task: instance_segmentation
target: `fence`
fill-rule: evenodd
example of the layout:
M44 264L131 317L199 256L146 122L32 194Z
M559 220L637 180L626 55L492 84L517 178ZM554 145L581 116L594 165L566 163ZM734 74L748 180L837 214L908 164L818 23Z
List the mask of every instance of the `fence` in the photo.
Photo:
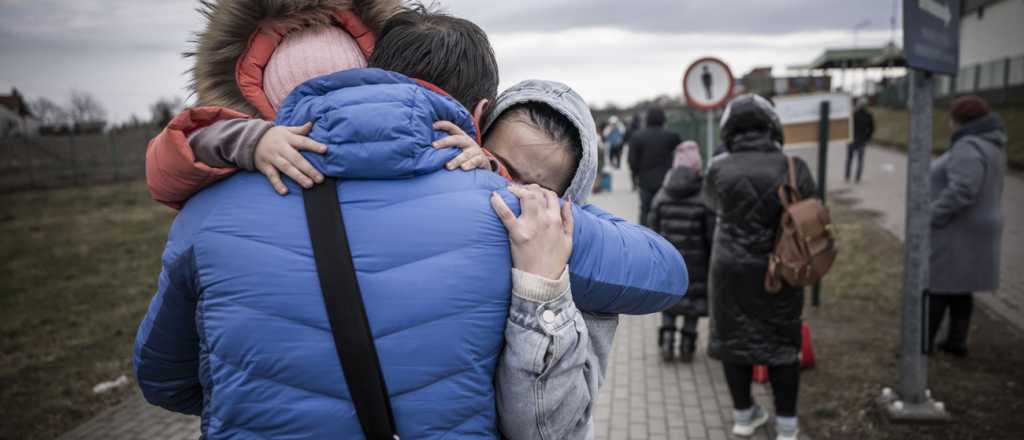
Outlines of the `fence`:
M939 75L935 79L935 93L938 100L944 101L958 95L967 94L977 94L984 97L993 103L1002 104L1024 102L1024 55L1020 55L962 67L956 76ZM878 104L890 107L905 108L908 97L908 84L907 77L892 79L877 95Z
M145 174L145 154L148 141L157 134L158 129L153 127L142 127L101 134L86 134L0 139L0 192L39 188L52 188L144 178Z

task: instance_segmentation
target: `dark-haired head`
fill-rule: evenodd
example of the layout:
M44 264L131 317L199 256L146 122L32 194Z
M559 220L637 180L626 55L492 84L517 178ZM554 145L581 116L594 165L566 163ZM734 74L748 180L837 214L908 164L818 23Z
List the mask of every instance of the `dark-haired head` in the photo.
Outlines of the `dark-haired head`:
M492 153L503 161L515 181L521 183L535 183L561 195L569 188L583 155L582 139L578 128L564 115L547 104L536 102L527 102L511 106L499 115L486 135L484 142Z
M483 30L470 21L433 11L421 5L413 5L393 16L385 25L379 37L372 55L368 61L369 66L400 73L413 78L424 80L440 87L472 112L482 100L493 101L497 93L498 80L498 69L493 50Z
M666 121L666 117L664 111L659 108L654 108L648 109L646 116L646 123L647 127L658 128L663 127Z

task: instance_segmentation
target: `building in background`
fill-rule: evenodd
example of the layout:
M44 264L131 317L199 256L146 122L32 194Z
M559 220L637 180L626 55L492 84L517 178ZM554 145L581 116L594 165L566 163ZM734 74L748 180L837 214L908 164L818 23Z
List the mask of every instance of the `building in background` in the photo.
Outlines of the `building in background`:
M16 89L12 89L10 95L0 95L0 138L37 136L39 130L39 123L30 110L22 95Z
M832 83L831 77L824 75L792 74L787 74L783 76L773 76L771 67L755 67L740 79L743 93L754 93L768 97L825 92L830 91ZM793 70L807 70L802 68L790 69Z
M1024 0L964 0L961 14L960 71L955 78L945 78L940 84L940 94L980 93L993 102L1024 102Z

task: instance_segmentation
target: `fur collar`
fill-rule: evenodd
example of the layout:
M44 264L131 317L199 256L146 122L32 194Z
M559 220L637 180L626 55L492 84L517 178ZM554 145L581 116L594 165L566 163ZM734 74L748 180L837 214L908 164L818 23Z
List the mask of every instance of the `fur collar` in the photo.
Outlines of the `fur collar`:
M236 65L240 56L245 52L253 35L262 25L271 24L289 29L295 29L315 25L325 25L333 23L335 10L353 9L374 33L378 33L390 17L401 8L401 0L201 0L198 10L206 20L206 27L195 35L193 50L186 52L184 56L194 58L195 63L190 71L191 77L190 88L197 97L197 104L201 106L220 106L255 116L260 115L257 110L243 95L236 81Z

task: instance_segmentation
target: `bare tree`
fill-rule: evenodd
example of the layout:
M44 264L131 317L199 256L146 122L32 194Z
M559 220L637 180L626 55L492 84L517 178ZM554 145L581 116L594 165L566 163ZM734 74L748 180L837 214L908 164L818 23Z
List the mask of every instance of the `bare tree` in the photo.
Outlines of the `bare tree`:
M77 91L73 91L71 95L70 104L70 117L73 123L77 125L82 124L88 124L105 123L107 112L95 97L87 92Z
M68 124L69 120L69 112L58 104L46 98L39 98L29 105L31 111L40 121L43 126L58 127Z
M150 106L151 118L151 124L158 127L163 127L184 107L183 100L177 96L169 98L162 98Z

